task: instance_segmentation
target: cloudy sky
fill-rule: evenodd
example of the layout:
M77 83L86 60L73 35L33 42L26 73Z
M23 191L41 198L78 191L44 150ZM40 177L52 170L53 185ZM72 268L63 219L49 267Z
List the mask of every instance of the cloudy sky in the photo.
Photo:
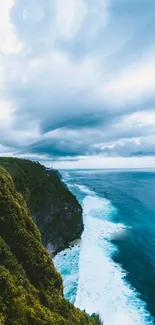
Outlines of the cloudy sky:
M155 0L9 0L0 0L0 156L16 156L39 160L47 165L59 168L124 167L155 167L155 4Z

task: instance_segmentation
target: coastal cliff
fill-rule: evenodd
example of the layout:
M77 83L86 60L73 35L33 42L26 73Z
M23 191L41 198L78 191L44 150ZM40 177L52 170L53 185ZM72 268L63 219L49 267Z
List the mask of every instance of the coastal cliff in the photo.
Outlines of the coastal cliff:
M0 165L6 168L12 177L17 191L21 193L26 201L30 212L41 233L43 246L50 247L51 254L54 254L59 251L68 246L70 242L80 237L82 233L83 229L82 209L74 195L69 190L61 179L61 175L55 170L46 168L41 164L27 160L14 158L0 158Z
M90 317L84 312L82 312L64 299L62 279L60 275L55 268L52 260L48 252L41 243L41 236L39 231L30 214L27 204L34 208L32 199L30 200L32 194L29 187L24 186L25 182L18 183L19 175L15 172L13 176L13 167L10 174L0 165L0 324L5 325L95 325L100 324L97 316ZM17 189L17 185L22 188L21 194ZM23 176L27 176L25 170ZM74 198L68 194L72 199L76 202ZM69 191L67 190L64 185L64 191ZM7 169L11 169L10 165Z

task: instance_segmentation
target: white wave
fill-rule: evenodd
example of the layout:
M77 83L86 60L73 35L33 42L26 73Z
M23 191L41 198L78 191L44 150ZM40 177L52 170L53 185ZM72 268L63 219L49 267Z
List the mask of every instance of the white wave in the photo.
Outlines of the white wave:
M105 211L113 210L113 208L108 200L104 200L93 196L87 196L83 201L85 229L82 238L81 249L79 261L79 278L78 287L75 304L78 308L84 309L90 314L97 312L99 314L101 319L104 323L104 325L140 325L153 324L149 317L148 313L145 309L145 305L139 298L136 292L127 282L125 278L126 274L122 268L112 260L112 255L115 251L115 247L109 240L114 233L118 233L123 231L127 231L127 229L124 225L111 222L106 220L102 216L100 219L94 218L94 212L98 213L98 209L103 216Z
M95 194L95 192L91 190L86 186L82 185L75 184L73 185L77 187L81 190L80 191L85 193L91 195Z
M67 172L63 172L63 177L66 178L70 178L70 174Z
M117 213L117 212L116 208L112 206L110 201L109 200L104 198L100 198L97 196L90 196L90 195L85 198L83 203L84 205L84 214L86 215L90 215L97 218L105 220L106 218L111 217L113 217L111 216Z
M80 245L77 240L73 247L68 248L64 250L57 254L53 260L55 265L57 269L61 274L63 279L64 289L64 294L66 298L70 300L70 302L74 303L77 289L78 281L78 267L79 261Z
M62 177L62 181L65 183L66 183L71 180L71 177L69 173L64 171L62 172L61 173Z

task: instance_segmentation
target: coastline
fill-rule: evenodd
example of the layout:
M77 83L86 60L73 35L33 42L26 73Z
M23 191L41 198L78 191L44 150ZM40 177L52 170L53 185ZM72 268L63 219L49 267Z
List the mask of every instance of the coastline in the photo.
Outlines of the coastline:
M76 307L86 311L90 314L94 312L98 313L105 325L109 325L112 323L120 325L129 324L144 325L153 324L153 319L147 308L145 301L141 299L139 294L131 283L127 279L127 272L121 265L114 261L114 256L118 254L118 249L114 242L117 239L122 241L125 234L132 232L132 228L120 221L119 215L117 210L110 200L111 195L105 196L106 190L102 189L103 197L96 193L94 183L92 187L91 177L86 177L79 170L77 174L70 172L65 182L69 182L70 188L82 204L83 209L84 229L80 243L80 247L73 246L68 250L64 251L56 256L56 267L62 274L65 287L65 291L66 297L74 303ZM117 323L118 315L121 314L122 322ZM98 182L95 176L95 180L98 188Z

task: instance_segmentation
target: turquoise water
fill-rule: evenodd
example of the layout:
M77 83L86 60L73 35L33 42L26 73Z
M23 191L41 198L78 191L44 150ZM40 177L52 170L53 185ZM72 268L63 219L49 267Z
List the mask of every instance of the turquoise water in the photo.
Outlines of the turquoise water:
M81 241L76 243L68 249L60 253L56 256L54 261L56 266L62 274L64 280L65 296L78 307L85 310L90 314L95 312L99 314L105 325L132 325L155 324L155 171L102 171L77 171L62 172L64 180L83 206L83 213L85 229Z

